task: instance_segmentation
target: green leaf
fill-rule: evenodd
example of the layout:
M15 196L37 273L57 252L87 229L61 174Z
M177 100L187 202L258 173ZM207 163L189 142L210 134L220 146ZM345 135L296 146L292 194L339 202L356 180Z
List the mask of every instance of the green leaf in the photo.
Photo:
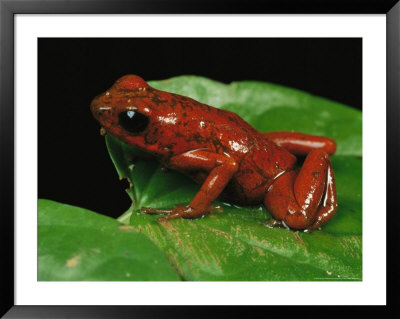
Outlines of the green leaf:
M164 171L158 163L140 159L138 152L110 135L106 136L107 147L120 177L129 179L131 186L127 191L132 200L132 207L119 218L120 222L128 223L145 235L168 256L170 262L184 280L288 280L292 281L345 280L362 280L362 216L361 199L362 189L361 132L362 116L360 112L338 103L295 90L267 83L253 82L243 82L226 85L204 78L192 76L182 76L167 80L149 83L155 88L189 96L204 103L236 112L260 131L290 130L332 137L338 142L338 152L331 158L336 177L339 208L336 215L323 229L307 233L268 227L264 224L271 216L262 205L251 207L239 207L217 201L213 204L222 208L202 218L191 220L180 219L159 223L157 217L139 213L141 207L172 208L177 204L188 204L200 187L177 171Z
M139 233L129 226L120 223L113 219L90 211L85 209L63 204L48 200L39 199L38 204L38 281L76 281L80 280L91 281L113 281L180 280L179 276L173 269L163 253L145 236Z

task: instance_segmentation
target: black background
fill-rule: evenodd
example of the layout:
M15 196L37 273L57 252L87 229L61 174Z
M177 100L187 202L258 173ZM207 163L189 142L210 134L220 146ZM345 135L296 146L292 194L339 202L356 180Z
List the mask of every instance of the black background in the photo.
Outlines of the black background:
M128 185L119 179L107 152L103 138L99 133L99 126L90 113L89 106L93 97L109 88L117 78L126 74L136 74L147 80L159 80L185 74L205 76L226 83L244 80L256 80L270 82L299 89L361 109L362 105L362 39L273 39L269 38L245 39L170 39L166 38L136 39L58 39L40 38L39 42L38 63L39 84L38 119L39 168L38 175L38 196L86 208L114 217L121 215L130 205L129 199L124 190Z

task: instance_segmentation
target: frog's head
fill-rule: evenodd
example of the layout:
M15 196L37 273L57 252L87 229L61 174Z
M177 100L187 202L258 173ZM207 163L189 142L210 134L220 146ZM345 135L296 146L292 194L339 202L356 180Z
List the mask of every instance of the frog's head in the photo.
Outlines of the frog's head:
M148 99L152 97L154 91L141 77L134 75L125 75L116 81L110 89L94 98L91 104L91 110L94 116L107 131L119 138L130 144L140 145L143 140L143 136L150 125L151 120L154 110L149 106Z

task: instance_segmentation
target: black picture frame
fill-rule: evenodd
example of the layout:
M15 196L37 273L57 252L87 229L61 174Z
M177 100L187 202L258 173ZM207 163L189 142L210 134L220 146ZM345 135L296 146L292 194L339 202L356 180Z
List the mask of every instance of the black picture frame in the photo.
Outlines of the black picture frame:
M329 0L288 0L259 2L253 1L229 1L229 5L219 1L191 1L175 0L161 1L153 0L115 1L111 0L93 1L88 0L70 1L63 0L41 1L0 0L1 38L0 111L0 209L2 229L0 233L2 246L1 267L1 305L0 314L7 318L90 318L171 317L187 315L194 317L215 315L219 317L226 316L233 310L239 316L251 312L259 311L265 315L273 313L279 314L283 311L278 306L265 309L258 307L243 307L237 308L215 307L127 306L29 306L15 305L14 300L14 146L14 19L16 14L115 14L124 13L147 14L181 14L254 13L275 14L279 13L292 14L306 13L323 14L386 14L387 26L386 30L387 70L387 173L387 307L329 307L329 314L351 316L365 312L371 315L394 316L398 311L398 301L396 304L396 289L399 283L398 270L395 259L395 251L399 236L395 236L398 218L397 209L395 205L396 181L399 175L397 165L399 161L398 140L400 129L399 121L400 89L400 3L396 0ZM283 310L298 315L311 312L309 307L288 307ZM319 307L311 311L328 312L327 307Z

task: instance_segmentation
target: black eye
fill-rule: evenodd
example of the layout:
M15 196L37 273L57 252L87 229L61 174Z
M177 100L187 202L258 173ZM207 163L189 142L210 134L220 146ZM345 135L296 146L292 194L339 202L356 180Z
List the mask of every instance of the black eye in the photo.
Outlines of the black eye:
M120 125L127 131L131 133L139 133L145 130L148 125L149 121L148 117L136 111L130 110L129 111L121 112L119 115L119 125Z

